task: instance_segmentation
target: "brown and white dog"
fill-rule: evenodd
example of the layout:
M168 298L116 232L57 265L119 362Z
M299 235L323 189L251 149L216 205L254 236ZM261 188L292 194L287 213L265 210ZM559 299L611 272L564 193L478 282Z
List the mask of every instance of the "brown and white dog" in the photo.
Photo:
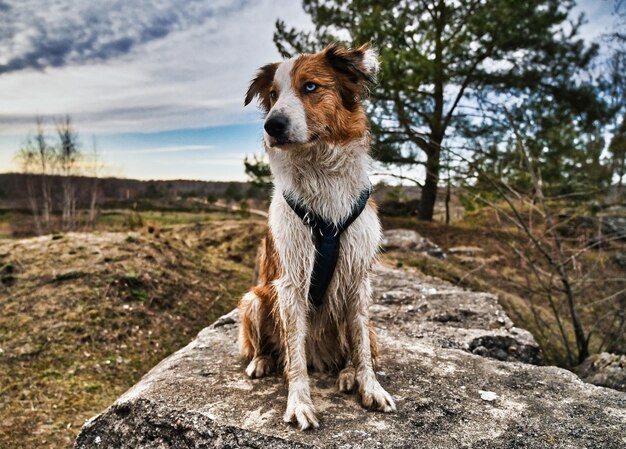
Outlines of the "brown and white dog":
M331 45L318 54L304 54L279 63L268 64L260 69L250 86L245 99L246 106L256 97L267 115L264 125L264 144L273 176L275 189L269 212L269 230L264 242L260 284L243 296L239 306L241 321L239 340L240 352L249 362L245 372L252 378L264 377L275 368L283 368L288 384L288 401L284 421L297 423L302 430L319 426L310 392L308 369L339 372L337 384L340 391L349 392L357 385L363 407L389 412L395 410L394 400L379 384L374 370L377 360L376 335L367 315L371 299L370 273L381 241L381 228L374 203L370 201L360 215L342 234L336 268L321 307L313 307L308 298L316 249L308 227L289 205L283 195L286 191L314 213L335 225L349 216L360 193L369 187L367 171L370 162L368 121L361 100L367 85L375 80L379 65L376 52L366 45L353 50Z

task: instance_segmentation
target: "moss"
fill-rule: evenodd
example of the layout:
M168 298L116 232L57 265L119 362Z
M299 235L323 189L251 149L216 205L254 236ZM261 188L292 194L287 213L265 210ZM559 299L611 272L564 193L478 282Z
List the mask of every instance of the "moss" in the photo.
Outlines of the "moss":
M141 289L132 289L131 292L132 297L140 302L145 303L148 299L148 294L145 290Z

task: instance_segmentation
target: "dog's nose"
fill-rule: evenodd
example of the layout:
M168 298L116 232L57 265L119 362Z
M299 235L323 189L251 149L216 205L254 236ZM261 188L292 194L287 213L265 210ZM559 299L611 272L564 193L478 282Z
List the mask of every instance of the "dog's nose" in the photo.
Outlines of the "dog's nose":
M283 115L275 115L267 119L264 125L265 131L271 136L277 139L283 137L287 129L289 122L288 118Z

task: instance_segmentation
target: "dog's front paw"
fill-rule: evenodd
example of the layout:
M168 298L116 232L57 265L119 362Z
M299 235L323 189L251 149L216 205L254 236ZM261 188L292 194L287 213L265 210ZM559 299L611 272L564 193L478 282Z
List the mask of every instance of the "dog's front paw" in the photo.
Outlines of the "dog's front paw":
M260 378L270 374L273 368L273 364L272 359L268 356L255 356L250 362L245 370L248 377L253 378Z
M306 400L297 400L290 398L288 401L287 409L283 418L285 422L296 422L302 431L311 428L317 428L319 425L316 415L315 409L310 399Z
M385 412L389 412L396 411L396 406L390 394L386 392L376 379L367 379L359 382L359 392L361 399L362 406L369 409L373 409Z

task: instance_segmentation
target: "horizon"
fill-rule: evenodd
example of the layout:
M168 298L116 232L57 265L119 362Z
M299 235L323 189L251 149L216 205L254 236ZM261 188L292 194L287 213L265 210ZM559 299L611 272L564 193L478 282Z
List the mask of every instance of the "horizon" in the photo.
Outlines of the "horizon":
M74 7L41 12L37 0L17 2L0 0L0 26L10 31L0 38L0 96L3 100L3 110L0 114L0 172L7 173L19 170L12 157L35 126L35 116L41 115L50 127L55 119L70 114L86 153L90 151L93 137L107 166L106 175L128 179L152 180L245 181L243 157L263 153L261 114L253 103L244 109L243 98L249 82L259 66L281 59L272 40L275 19L284 19L289 26L311 28L311 22L299 2L262 0L258 2L247 0L190 3L183 8L171 0L166 0L162 9L152 8L149 3L116 1L96 9L84 0ZM601 34L610 31L613 21L611 0L586 0L579 2L572 15L585 14L587 22L579 35L588 43L599 42Z

